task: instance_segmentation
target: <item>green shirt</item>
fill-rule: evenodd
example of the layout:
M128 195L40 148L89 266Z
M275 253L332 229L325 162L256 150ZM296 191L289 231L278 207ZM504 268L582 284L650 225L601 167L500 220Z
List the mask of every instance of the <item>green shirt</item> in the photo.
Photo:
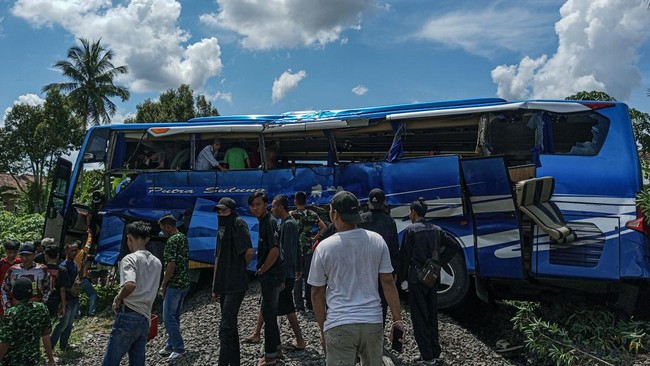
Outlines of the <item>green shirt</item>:
M223 161L228 164L228 170L238 170L247 168L246 164L246 160L248 157L247 151L242 148L238 147L234 147L227 150L224 157Z
M188 288L190 284L188 267L189 263L189 245L186 237L182 232L177 232L168 238L164 248L164 257L165 265L171 262L175 262L175 267L173 275L168 283L168 287L183 289Z
M308 254L313 253L311 237L312 238L315 230L318 230L318 226L320 219L318 215L314 211L307 209L297 209L291 212L291 216L298 222L299 234L300 232L299 241L300 245L303 250L303 253Z
M0 365L6 366L17 365L35 365L39 364L41 356L39 342L43 334L49 334L51 330L51 326L49 314L47 307L41 302L25 301L6 310L0 326L0 343L9 344L9 349L5 357L0 361Z

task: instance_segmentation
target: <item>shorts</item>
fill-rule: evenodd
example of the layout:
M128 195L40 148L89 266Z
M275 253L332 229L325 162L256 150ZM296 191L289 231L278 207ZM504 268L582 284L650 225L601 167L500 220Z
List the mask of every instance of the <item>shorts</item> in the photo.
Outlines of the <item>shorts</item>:
M287 278L285 281L285 288L280 292L278 302L278 316L290 314L296 312L294 301L293 292L295 280L294 278Z

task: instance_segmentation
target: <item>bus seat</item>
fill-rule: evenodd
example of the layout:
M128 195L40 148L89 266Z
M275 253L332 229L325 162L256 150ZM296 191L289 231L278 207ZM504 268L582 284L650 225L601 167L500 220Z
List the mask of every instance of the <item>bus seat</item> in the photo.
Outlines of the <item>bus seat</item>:
M554 186L555 182L553 177L541 177L521 181L516 184L516 189L517 203L520 211L524 214L532 219L537 225L555 241L559 243L570 243L576 240L576 234L567 224L561 212L555 203L550 200L554 190Z

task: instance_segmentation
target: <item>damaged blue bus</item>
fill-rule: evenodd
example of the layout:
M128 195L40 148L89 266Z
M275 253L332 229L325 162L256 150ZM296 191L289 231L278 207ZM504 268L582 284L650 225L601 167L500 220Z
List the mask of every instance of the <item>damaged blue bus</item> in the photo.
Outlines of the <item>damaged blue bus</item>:
M537 298L577 292L599 296L628 296L646 288L650 274L648 239L644 220L634 201L642 186L641 170L627 106L617 102L563 101L508 101L494 98L393 105L354 109L290 112L277 115L248 115L205 117L183 122L97 126L88 131L75 165L60 158L55 174L44 234L65 241L85 236L83 215L89 208L73 201L84 179L84 168L100 165L106 199L96 258L99 262L113 266L126 251L124 226L134 220L153 222L165 214L175 214L189 239L192 268L210 267L214 260L217 218L212 208L221 197L232 197L238 204L238 213L247 220L256 243L257 221L250 214L246 201L251 192L264 189L270 196L306 191L309 204L326 208L336 190L350 190L364 203L371 188L384 189L389 210L401 232L408 224L409 202L423 198L430 207L426 217L447 231L463 250L442 270L438 304L443 308L455 308L476 293L482 298ZM198 153L215 139L220 139L219 162L229 149L243 149L249 154L246 168L225 170L195 170ZM151 241L162 243L163 239L155 237Z

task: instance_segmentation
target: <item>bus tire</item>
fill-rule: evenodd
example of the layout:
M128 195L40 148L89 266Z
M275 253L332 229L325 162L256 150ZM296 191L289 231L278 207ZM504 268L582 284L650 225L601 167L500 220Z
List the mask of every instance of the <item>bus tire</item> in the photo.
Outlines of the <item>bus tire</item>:
M471 298L472 292L472 282L470 277L467 272L465 259L463 250L459 250L455 256L447 264L442 267L441 272L440 281L438 285L438 292L437 303L439 309L449 310L453 310L457 309L466 303Z

